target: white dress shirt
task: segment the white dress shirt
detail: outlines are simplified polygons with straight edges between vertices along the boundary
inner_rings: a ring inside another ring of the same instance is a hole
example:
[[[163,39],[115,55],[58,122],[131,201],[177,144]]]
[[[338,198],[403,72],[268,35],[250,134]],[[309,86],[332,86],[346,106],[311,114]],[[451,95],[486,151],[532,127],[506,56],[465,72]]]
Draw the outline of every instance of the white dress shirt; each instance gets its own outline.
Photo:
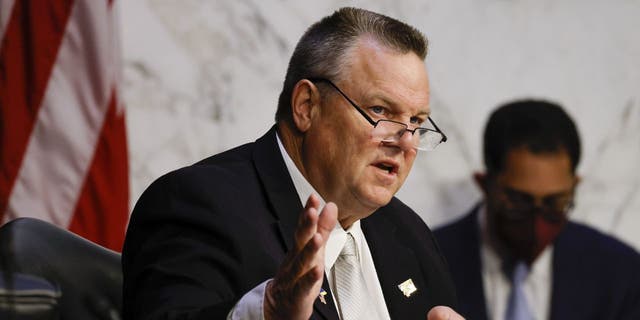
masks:
[[[360,221],[356,221],[346,232],[338,222],[330,235],[325,248],[325,272],[330,288],[334,293],[334,277],[331,271],[346,241],[347,231],[351,233],[354,237],[359,255],[363,276],[372,301],[371,306],[375,308],[380,320],[390,319],[386,304],[368,244],[360,226]],[[243,296],[229,314],[227,319],[247,319],[264,320],[263,305],[266,284],[273,279],[268,279]],[[276,135],[279,149],[303,207],[311,194],[316,194],[321,202],[321,208],[326,203],[304,177],[286,151],[278,135]],[[333,294],[335,306],[338,305]]]
[[[478,216],[481,234],[481,257],[482,273],[486,308],[489,319],[500,320],[504,320],[507,307],[509,294],[511,289],[511,281],[502,270],[502,262],[498,254],[488,243],[488,236],[486,224],[486,207],[481,207]],[[553,246],[548,246],[534,262],[530,269],[530,272],[523,285],[525,296],[535,319],[539,320],[548,319],[552,285],[552,258]]]

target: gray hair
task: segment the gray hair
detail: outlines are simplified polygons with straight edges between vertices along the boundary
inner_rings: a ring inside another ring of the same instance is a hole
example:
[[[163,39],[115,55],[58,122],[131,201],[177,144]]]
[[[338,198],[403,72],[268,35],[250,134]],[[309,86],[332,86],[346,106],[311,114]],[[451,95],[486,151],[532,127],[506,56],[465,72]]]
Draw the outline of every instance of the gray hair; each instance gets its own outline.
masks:
[[[413,52],[423,60],[426,56],[428,43],[426,37],[417,29],[407,24],[387,16],[362,9],[346,7],[338,10],[309,27],[299,41],[290,60],[282,90],[280,94],[275,120],[279,122],[283,120],[291,121],[292,115],[290,101],[294,86],[298,81],[308,78],[326,78],[336,80],[343,76],[341,72],[347,65],[349,50],[364,36],[368,36],[383,45],[400,53],[406,53]]]

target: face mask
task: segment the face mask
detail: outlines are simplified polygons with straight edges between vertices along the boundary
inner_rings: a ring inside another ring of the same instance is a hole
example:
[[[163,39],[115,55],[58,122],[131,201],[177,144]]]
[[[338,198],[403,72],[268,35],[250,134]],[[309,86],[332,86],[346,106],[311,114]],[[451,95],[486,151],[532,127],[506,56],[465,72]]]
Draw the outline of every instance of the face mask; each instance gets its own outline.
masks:
[[[495,236],[496,245],[501,252],[509,259],[525,261],[529,265],[535,260],[546,247],[554,241],[568,221],[565,215],[555,215],[555,219],[546,219],[539,208],[533,208],[525,214],[519,213],[520,219],[513,219],[514,213],[507,209],[489,205],[488,208],[488,224],[490,229]]]

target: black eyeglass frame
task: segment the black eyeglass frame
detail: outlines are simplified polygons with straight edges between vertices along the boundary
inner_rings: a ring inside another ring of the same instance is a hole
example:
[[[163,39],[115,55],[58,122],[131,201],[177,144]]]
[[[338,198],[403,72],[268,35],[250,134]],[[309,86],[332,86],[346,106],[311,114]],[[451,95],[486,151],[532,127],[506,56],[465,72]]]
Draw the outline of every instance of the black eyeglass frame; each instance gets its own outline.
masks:
[[[545,197],[542,201],[544,202],[549,199],[557,197],[567,196],[569,198],[562,204],[562,208],[549,206],[544,204],[540,205],[535,204],[532,200],[534,197],[529,194],[503,186],[496,182],[494,182],[492,187],[493,191],[499,193],[499,196],[509,205],[505,209],[507,216],[510,220],[517,221],[527,219],[532,214],[537,214],[547,221],[554,223],[559,223],[566,220],[570,212],[574,208],[575,188],[563,195],[553,196],[551,198]],[[524,201],[513,199],[516,192],[521,197],[525,197],[529,200]]]
[[[447,137],[444,133],[435,123],[429,116],[427,118],[428,120],[435,129],[435,130],[428,128],[421,127],[417,127],[414,129],[409,129],[408,125],[405,123],[388,119],[382,119],[375,121],[359,106],[351,99],[336,85],[328,79],[324,78],[316,78],[314,77],[306,79],[314,83],[324,82],[328,84],[340,93],[375,129],[380,121],[386,121],[396,123],[405,126],[405,130],[409,132],[414,135],[417,130],[423,130],[435,132],[440,134],[442,138],[434,147],[442,143],[447,141]]]

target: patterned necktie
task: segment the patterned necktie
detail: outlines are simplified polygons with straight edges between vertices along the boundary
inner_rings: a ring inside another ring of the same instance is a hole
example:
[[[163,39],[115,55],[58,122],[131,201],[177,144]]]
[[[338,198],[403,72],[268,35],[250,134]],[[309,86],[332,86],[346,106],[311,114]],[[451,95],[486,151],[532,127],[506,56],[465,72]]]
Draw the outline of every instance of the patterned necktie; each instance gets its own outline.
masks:
[[[339,256],[334,265],[334,272],[336,288],[336,295],[342,320],[370,319],[366,312],[372,312],[372,308],[368,305],[370,300],[365,285],[360,266],[354,238],[351,233],[347,233],[347,240]]]
[[[527,265],[523,262],[518,262],[513,269],[511,276],[512,284],[505,316],[505,320],[533,320],[533,317],[528,305],[524,292],[524,282],[529,272]]]

